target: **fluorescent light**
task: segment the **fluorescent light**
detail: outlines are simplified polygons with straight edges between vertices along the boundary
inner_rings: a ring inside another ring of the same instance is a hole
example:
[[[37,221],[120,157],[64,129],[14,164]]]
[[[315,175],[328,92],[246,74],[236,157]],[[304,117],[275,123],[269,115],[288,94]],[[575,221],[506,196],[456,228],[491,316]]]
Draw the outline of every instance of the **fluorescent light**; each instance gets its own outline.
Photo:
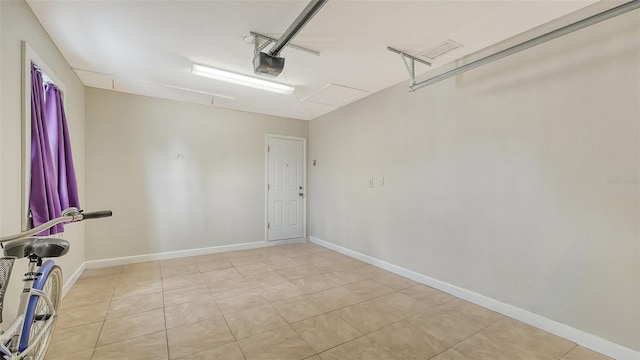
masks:
[[[281,94],[290,94],[294,91],[293,87],[260,79],[234,73],[197,64],[193,64],[192,71],[193,74],[207,77],[226,82],[250,87],[263,90]]]

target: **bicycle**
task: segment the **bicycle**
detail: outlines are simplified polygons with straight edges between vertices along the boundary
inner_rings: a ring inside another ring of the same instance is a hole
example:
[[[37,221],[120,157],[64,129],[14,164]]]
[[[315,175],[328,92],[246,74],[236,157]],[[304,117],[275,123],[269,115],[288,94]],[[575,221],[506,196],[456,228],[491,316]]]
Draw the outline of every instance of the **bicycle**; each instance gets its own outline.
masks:
[[[0,238],[0,245],[4,250],[5,257],[0,258],[0,324],[2,320],[3,301],[15,260],[19,258],[29,258],[28,270],[25,274],[24,284],[17,316],[6,331],[0,333],[0,359],[7,360],[41,360],[45,357],[57,319],[57,310],[62,296],[62,272],[52,259],[42,259],[64,256],[69,250],[70,242],[57,238],[31,237],[60,223],[71,222],[77,222],[89,219],[108,217],[112,215],[111,211],[84,212],[74,208],[70,208],[63,211],[62,216],[49,221],[35,228],[16,234]]]

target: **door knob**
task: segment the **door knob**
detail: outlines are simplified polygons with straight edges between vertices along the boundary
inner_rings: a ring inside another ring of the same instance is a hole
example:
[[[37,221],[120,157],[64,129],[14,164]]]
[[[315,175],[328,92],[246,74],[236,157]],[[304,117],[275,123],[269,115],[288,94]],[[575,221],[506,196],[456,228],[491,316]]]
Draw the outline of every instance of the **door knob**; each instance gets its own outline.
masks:
[[[300,195],[298,196],[303,197],[304,194],[302,192],[298,194]]]

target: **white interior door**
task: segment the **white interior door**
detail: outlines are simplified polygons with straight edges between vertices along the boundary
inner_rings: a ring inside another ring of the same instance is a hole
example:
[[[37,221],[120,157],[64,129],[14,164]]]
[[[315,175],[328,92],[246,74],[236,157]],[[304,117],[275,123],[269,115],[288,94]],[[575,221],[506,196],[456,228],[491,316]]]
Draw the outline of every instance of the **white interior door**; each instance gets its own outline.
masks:
[[[267,203],[268,214],[267,235],[267,240],[277,240],[304,237],[304,196],[305,192],[304,185],[304,145],[302,140],[268,137],[268,170]]]

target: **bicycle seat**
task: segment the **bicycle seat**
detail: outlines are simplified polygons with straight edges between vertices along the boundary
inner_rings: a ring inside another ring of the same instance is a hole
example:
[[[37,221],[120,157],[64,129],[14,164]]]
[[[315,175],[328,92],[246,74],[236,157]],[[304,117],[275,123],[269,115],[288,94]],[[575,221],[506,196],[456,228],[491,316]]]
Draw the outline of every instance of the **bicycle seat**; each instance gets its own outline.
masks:
[[[31,255],[35,255],[41,258],[59,257],[65,255],[69,250],[70,245],[68,241],[56,238],[27,238],[18,240],[10,241],[4,244],[4,252],[6,256],[10,256],[18,258],[30,257]]]

